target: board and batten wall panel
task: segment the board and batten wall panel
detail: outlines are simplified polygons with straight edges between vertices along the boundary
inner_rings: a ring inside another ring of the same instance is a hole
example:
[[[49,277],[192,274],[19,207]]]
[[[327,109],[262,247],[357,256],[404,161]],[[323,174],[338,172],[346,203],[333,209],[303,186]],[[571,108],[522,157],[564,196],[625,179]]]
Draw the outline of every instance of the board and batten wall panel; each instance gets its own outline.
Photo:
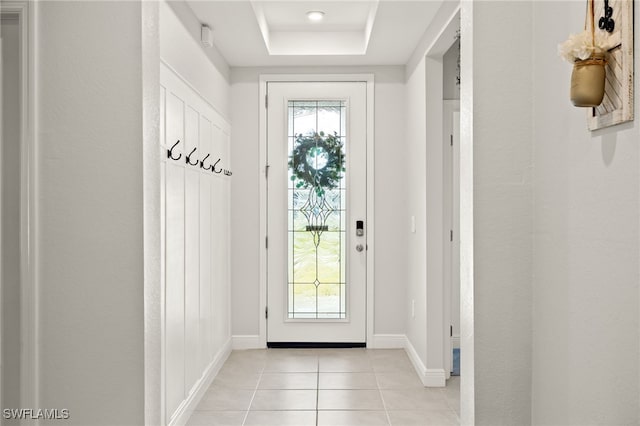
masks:
[[[166,401],[167,413],[173,413],[184,398],[184,372],[185,356],[184,333],[184,301],[185,259],[184,242],[185,238],[184,183],[184,167],[176,162],[166,162],[164,167],[166,176],[164,184],[166,205],[162,207],[166,212],[166,220],[164,224],[164,238],[165,242],[164,265],[166,269],[166,279],[164,287],[165,299],[164,307],[165,311],[165,341]],[[168,90],[166,96],[166,134],[167,140],[184,140],[184,103]]]
[[[200,249],[200,267],[199,328],[199,340],[204,343],[198,347],[199,358],[198,363],[201,372],[212,361],[213,347],[213,339],[207,338],[213,334],[212,313],[212,307],[213,263],[205,260],[212,259],[212,240],[201,237],[199,241]],[[202,235],[212,235],[212,181],[206,176],[202,176],[200,183],[200,231]],[[200,147],[203,152],[212,152],[212,122],[205,117],[200,118]]]
[[[199,295],[200,291],[199,284],[200,271],[199,264],[199,252],[200,248],[199,239],[199,201],[200,193],[199,188],[200,174],[199,167],[189,166],[179,160],[175,162],[185,164],[185,184],[184,188],[185,198],[185,286],[185,353],[192,356],[185,364],[185,395],[188,395],[202,372],[199,368],[197,360],[193,358],[193,354],[198,354],[199,337]],[[190,104],[185,111],[185,122],[186,126],[185,143],[186,148],[185,152],[189,153],[196,149],[195,158],[199,158],[199,113]],[[203,235],[205,241],[210,238]],[[206,258],[202,261],[207,263]]]
[[[230,311],[230,258],[229,254],[230,248],[230,180],[215,179],[213,183],[213,193],[217,194],[213,201],[213,235],[215,235],[213,249],[213,256],[216,266],[214,273],[214,351],[220,350],[226,342],[227,336],[231,336]],[[221,127],[214,126],[214,151],[220,153],[219,157],[228,161],[223,164],[225,168],[230,169],[230,136],[228,131]]]
[[[164,361],[166,422],[172,424],[179,419],[218,366],[223,362],[230,349],[229,302],[229,177],[208,169],[220,159],[214,170],[229,169],[229,123],[204,99],[169,67],[161,64],[161,130],[162,206],[164,216],[162,233],[164,282]],[[167,151],[179,140],[172,152],[173,159],[168,157]]]

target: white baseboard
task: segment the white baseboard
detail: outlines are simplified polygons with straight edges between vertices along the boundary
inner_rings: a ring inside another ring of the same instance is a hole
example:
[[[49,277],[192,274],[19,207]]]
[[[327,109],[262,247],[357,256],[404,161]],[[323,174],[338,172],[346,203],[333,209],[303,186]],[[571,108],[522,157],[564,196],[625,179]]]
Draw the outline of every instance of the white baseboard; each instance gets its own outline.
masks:
[[[232,349],[235,350],[260,349],[264,349],[265,347],[260,341],[260,335],[232,335]]]
[[[446,373],[444,369],[426,369],[423,378],[422,376],[422,381],[425,387],[446,387]]]
[[[392,349],[405,348],[407,341],[406,335],[402,334],[373,334],[373,341],[367,343],[367,347],[373,349]]]
[[[422,382],[425,387],[446,387],[446,373],[444,369],[427,369],[409,339],[406,339],[406,343],[405,350],[411,361]]]
[[[407,338],[406,343],[405,350],[417,373],[424,385],[424,381],[423,379],[426,371],[426,367],[420,358],[411,342]]]
[[[230,354],[232,349],[231,337],[220,350],[214,359],[205,370],[202,376],[192,390],[188,398],[183,401],[170,421],[169,426],[185,426],[211,384]]]

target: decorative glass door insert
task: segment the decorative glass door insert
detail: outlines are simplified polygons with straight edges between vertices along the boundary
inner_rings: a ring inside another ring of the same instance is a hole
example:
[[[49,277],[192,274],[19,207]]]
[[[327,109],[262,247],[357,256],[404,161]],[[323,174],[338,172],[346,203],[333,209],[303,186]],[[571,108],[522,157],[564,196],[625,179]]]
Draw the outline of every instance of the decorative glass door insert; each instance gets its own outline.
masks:
[[[287,102],[288,115],[288,226],[288,246],[287,253],[288,263],[287,296],[288,301],[287,318],[292,319],[347,319],[346,244],[346,165],[345,157],[347,138],[346,102],[342,100],[291,100]]]

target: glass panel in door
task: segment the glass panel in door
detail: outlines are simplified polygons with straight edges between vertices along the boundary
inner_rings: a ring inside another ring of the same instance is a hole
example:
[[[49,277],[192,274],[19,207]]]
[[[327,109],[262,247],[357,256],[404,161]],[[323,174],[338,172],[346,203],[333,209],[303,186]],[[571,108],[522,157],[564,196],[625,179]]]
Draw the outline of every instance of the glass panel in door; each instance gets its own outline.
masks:
[[[347,140],[345,100],[326,101],[291,100],[287,102],[288,112],[288,229],[287,318],[292,319],[343,319],[347,318],[346,245],[346,177],[345,156]]]

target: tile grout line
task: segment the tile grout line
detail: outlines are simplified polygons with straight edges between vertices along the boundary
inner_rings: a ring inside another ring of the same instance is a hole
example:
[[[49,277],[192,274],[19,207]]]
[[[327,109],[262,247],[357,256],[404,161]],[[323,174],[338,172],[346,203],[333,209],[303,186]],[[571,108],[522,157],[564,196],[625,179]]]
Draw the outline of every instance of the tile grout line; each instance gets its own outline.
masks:
[[[260,370],[254,370],[259,377],[255,385],[247,408],[239,424],[244,426],[248,424],[248,417],[251,412],[252,405],[257,395],[257,391],[261,389],[261,384],[265,374],[277,373],[278,375],[289,374],[301,374],[305,372],[301,371],[279,371],[271,372],[266,370],[267,361],[268,357],[263,360],[262,365]],[[390,374],[384,369],[380,370],[376,368],[376,363],[379,359],[373,356],[373,352],[369,352],[367,358],[371,364],[371,372],[374,376],[375,384],[375,388],[378,392],[387,421],[387,425],[392,425],[389,407],[385,399],[383,390],[387,389],[381,387],[380,375]],[[455,399],[449,400],[446,388],[437,389],[432,394],[444,400],[444,405],[441,409],[435,408],[428,409],[424,407],[412,409],[420,411],[423,410],[429,411],[433,410],[451,413],[459,425],[460,418],[459,415],[454,407]],[[315,422],[310,424],[319,425],[319,391],[321,390],[319,385],[320,373],[320,354],[316,354],[316,387],[315,385],[316,395]],[[368,371],[349,371],[340,371],[330,372],[330,374],[355,375],[363,375],[368,373]],[[337,411],[377,411],[374,409],[355,409],[350,406],[350,408],[345,408]],[[292,408],[296,405],[278,410],[266,410],[269,411],[305,411],[300,409]],[[365,390],[368,388],[360,388],[358,384],[352,384],[353,387],[345,388],[344,390]],[[294,390],[305,390],[304,386],[298,389],[298,385]],[[398,411],[406,411],[408,410],[402,409]]]
[[[255,386],[252,397],[251,398],[247,410],[243,419],[242,424],[244,426],[247,420],[252,404],[254,400],[261,381],[264,373],[264,370],[266,366],[266,356],[265,358],[264,364],[262,367],[260,371],[258,381]]]
[[[319,412],[319,376],[320,372],[319,367],[320,361],[319,363],[320,357],[319,353],[317,356],[317,368],[316,375],[317,373],[316,390],[316,407],[315,414],[316,412],[315,421],[315,425],[318,426]]]
[[[369,354],[369,358],[372,364],[372,369],[374,373],[374,377],[376,381],[376,386],[383,404],[384,411],[387,419],[387,423],[391,426],[391,421],[389,413],[387,407],[380,385],[378,378],[378,373],[375,368],[373,364],[373,359],[371,358],[371,354]]]
[[[456,411],[455,407],[453,407],[447,395],[446,394],[446,385],[445,388],[443,390],[443,395],[447,406],[451,412],[455,415],[458,420],[458,423],[460,423],[460,416],[459,416],[457,411]],[[458,400],[458,405],[459,403],[459,398]]]

